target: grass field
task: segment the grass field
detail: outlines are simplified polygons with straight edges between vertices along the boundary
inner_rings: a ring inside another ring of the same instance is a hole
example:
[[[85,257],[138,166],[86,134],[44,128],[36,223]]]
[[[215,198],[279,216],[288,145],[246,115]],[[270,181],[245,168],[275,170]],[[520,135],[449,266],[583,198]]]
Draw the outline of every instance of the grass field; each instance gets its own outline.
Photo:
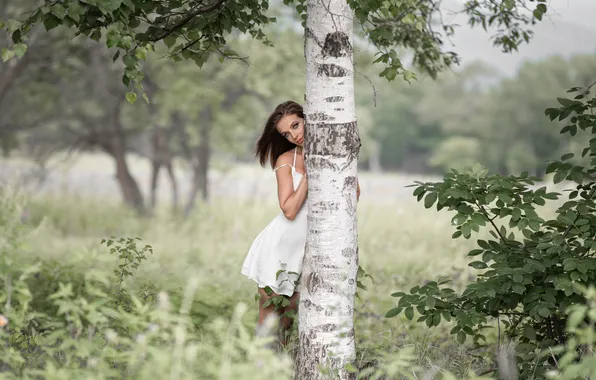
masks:
[[[29,265],[39,261],[48,275],[26,283],[34,297],[48,297],[60,282],[83,282],[89,272],[98,272],[109,278],[118,267],[118,260],[100,240],[110,237],[139,237],[154,250],[122,284],[133,293],[152,288],[154,293],[166,291],[183,306],[184,289],[195,288],[194,299],[189,305],[195,339],[209,341],[206,326],[229,326],[235,319],[242,327],[247,339],[251,338],[256,318],[255,284],[239,274],[243,259],[254,237],[279,212],[274,199],[266,198],[275,183],[261,183],[265,190],[260,198],[234,197],[217,192],[209,204],[200,204],[188,220],[180,220],[161,210],[154,219],[139,219],[120,205],[117,197],[92,197],[89,192],[73,192],[43,191],[27,197],[4,191],[4,230],[20,230],[13,240],[6,236],[0,249],[5,256],[4,271],[15,270],[13,277]],[[361,179],[363,191],[358,213],[360,262],[365,271],[375,278],[373,283],[365,279],[368,290],[360,290],[356,308],[356,327],[359,368],[376,365],[386,356],[408,348],[413,349],[415,364],[427,369],[435,367],[452,371],[462,377],[471,369],[480,373],[488,365],[485,361],[492,352],[472,351],[456,343],[449,335],[449,325],[431,329],[401,317],[386,319],[384,314],[396,304],[391,294],[445,275],[454,276],[456,287],[461,287],[474,278],[475,270],[467,267],[466,254],[473,246],[473,241],[451,239],[450,213],[425,209],[410,196],[411,189],[393,188],[394,184],[412,182],[412,178],[401,178],[395,175],[383,177],[366,174]],[[240,373],[255,365],[245,353],[242,360],[227,358],[225,340],[218,346],[218,367],[212,371],[189,369],[187,376],[180,373],[178,378],[233,378],[234,370]],[[165,368],[147,366],[135,373],[135,378],[145,378]],[[257,170],[247,172],[252,180],[273,182],[273,178]],[[170,365],[178,360],[169,345],[161,345],[162,355],[171,355]],[[108,172],[104,166],[81,168],[90,176],[94,170]],[[28,211],[24,226],[16,221],[23,208]],[[280,379],[287,375],[281,367],[272,367]],[[241,315],[236,315],[239,305],[247,310]],[[220,375],[228,367],[229,376]],[[276,366],[283,366],[283,362],[275,361]]]

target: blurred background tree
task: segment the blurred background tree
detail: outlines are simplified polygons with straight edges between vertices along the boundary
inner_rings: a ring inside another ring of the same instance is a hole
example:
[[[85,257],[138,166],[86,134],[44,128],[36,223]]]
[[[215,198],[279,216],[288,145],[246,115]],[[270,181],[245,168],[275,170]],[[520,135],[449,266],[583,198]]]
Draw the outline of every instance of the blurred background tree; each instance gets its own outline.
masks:
[[[0,67],[0,146],[4,157],[18,157],[35,163],[40,178],[46,180],[54,162],[66,152],[104,154],[112,160],[115,170],[115,179],[125,202],[142,213],[150,213],[158,204],[158,191],[162,170],[167,174],[171,191],[171,208],[189,215],[198,202],[209,201],[213,176],[245,163],[254,164],[253,149],[267,113],[278,103],[288,99],[302,101],[304,90],[303,38],[299,14],[276,2],[269,11],[278,21],[273,24],[264,19],[254,27],[257,39],[233,29],[226,38],[224,48],[195,50],[185,59],[167,59],[168,47],[184,46],[183,33],[155,45],[155,54],[137,49],[135,57],[143,62],[143,90],[149,95],[151,102],[138,101],[132,107],[123,96],[123,83],[131,80],[121,72],[129,73],[130,62],[114,54],[117,44],[110,48],[85,36],[67,37],[68,29],[36,24],[26,35],[26,46],[12,43],[19,26],[10,22],[5,25],[1,46],[4,63]],[[355,52],[357,112],[362,138],[361,170],[437,175],[452,167],[462,168],[478,162],[493,172],[504,174],[527,171],[542,177],[548,160],[560,152],[573,149],[543,113],[567,88],[588,82],[596,69],[596,56],[590,53],[550,57],[526,62],[516,71],[504,73],[499,65],[475,60],[439,74],[430,68],[415,81],[389,81],[378,75],[384,68],[372,63],[379,58],[376,48],[385,49],[383,36],[396,29],[388,20],[373,36],[368,23],[359,28]],[[40,3],[34,0],[11,1],[0,4],[0,20],[26,17]],[[132,157],[140,157],[148,163],[150,173],[147,178],[129,167]],[[412,52],[419,50],[418,59],[424,59],[420,40],[399,54],[413,60]],[[104,39],[117,38],[110,28]],[[565,33],[565,24],[556,33]],[[264,42],[271,39],[275,48]],[[187,53],[177,50],[180,58]]]

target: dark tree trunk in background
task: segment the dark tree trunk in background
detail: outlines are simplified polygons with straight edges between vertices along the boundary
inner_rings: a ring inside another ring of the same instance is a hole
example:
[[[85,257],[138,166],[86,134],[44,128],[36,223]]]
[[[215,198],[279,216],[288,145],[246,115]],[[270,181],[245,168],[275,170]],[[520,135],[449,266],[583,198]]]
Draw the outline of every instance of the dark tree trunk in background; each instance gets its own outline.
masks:
[[[126,163],[125,151],[121,150],[117,150],[112,155],[116,164],[116,177],[125,203],[137,211],[143,216],[146,212],[144,204],[143,196],[137,183],[130,171],[127,162]]]
[[[170,137],[166,128],[156,123],[151,132],[150,140],[151,150],[150,157],[152,169],[150,183],[150,207],[153,211],[157,204],[157,196],[156,194],[159,182],[159,174],[162,167],[166,169],[170,182],[172,194],[172,212],[177,213],[179,201],[177,179],[174,172],[172,160],[172,155],[169,144]],[[151,80],[150,76],[146,76],[146,90],[151,98],[155,97],[158,91],[157,85]],[[149,112],[153,120],[157,120],[158,116],[158,112],[155,103],[151,102],[149,105]]]
[[[208,175],[211,151],[210,142],[213,119],[213,113],[211,107],[208,107],[201,112],[199,131],[199,145],[193,150],[191,159],[193,171],[193,178],[187,204],[184,212],[186,217],[190,214],[195,206],[198,194],[201,193],[201,198],[206,202],[209,198],[209,188]]]

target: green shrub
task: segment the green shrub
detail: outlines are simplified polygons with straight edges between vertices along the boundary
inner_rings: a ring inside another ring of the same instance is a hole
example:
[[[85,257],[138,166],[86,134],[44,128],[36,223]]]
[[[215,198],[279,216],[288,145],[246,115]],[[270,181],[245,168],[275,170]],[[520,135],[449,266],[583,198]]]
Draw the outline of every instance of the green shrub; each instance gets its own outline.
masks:
[[[0,227],[3,233],[0,238],[0,291],[0,316],[9,323],[0,328],[0,339],[3,349],[0,359],[0,374],[1,378],[62,379],[84,378],[88,379],[121,378],[231,379],[290,378],[292,370],[291,359],[284,355],[279,356],[265,348],[266,341],[256,341],[242,321],[247,305],[239,304],[226,314],[204,302],[196,304],[197,278],[191,279],[183,290],[169,293],[158,290],[150,284],[137,284],[137,291],[127,290],[125,280],[133,276],[138,267],[152,252],[151,246],[140,244],[140,239],[124,238],[104,240],[106,250],[113,254],[115,271],[111,273],[99,267],[81,271],[55,261],[36,260],[33,264],[19,259],[22,247],[32,229],[20,220],[24,201],[5,192],[0,195]]]
[[[561,107],[545,110],[551,119],[569,120],[560,133],[580,136],[588,145],[582,152],[582,158],[575,160],[573,154],[567,154],[548,166],[547,173],[553,173],[554,184],[567,180],[575,182],[575,189],[569,190],[568,199],[559,206],[553,219],[545,220],[538,213],[537,207],[558,199],[561,194],[536,186],[538,179],[530,177],[525,173],[519,176],[490,175],[479,166],[468,172],[452,171],[445,175],[443,183],[418,183],[413,195],[428,208],[445,209],[456,213],[451,222],[456,228],[453,238],[468,238],[488,227],[492,239],[477,239],[477,246],[467,254],[471,259],[469,266],[479,271],[476,281],[469,283],[461,294],[448,287],[448,279],[433,281],[393,295],[399,299],[398,305],[387,313],[388,318],[403,313],[410,321],[418,314],[417,320],[432,328],[446,321],[454,324],[451,331],[462,344],[470,336],[474,344],[483,344],[487,341],[486,330],[496,327],[497,344],[500,349],[505,341],[515,341],[516,360],[521,378],[543,377],[558,365],[559,355],[540,355],[570,341],[567,310],[571,307],[585,307],[586,297],[576,285],[588,285],[596,282],[596,260],[594,256],[596,229],[596,205],[594,201],[596,164],[596,98],[588,96],[590,90],[575,88],[569,91],[579,93],[572,99],[558,98]]]

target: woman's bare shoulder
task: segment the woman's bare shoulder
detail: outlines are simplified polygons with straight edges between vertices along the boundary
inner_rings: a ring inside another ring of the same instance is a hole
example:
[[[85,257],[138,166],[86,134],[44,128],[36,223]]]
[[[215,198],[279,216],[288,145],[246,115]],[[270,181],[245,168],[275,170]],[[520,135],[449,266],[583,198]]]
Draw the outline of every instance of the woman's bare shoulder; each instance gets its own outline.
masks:
[[[286,152],[285,152],[278,157],[275,164],[275,167],[278,167],[282,165],[292,165],[293,163],[293,151],[291,150]]]

